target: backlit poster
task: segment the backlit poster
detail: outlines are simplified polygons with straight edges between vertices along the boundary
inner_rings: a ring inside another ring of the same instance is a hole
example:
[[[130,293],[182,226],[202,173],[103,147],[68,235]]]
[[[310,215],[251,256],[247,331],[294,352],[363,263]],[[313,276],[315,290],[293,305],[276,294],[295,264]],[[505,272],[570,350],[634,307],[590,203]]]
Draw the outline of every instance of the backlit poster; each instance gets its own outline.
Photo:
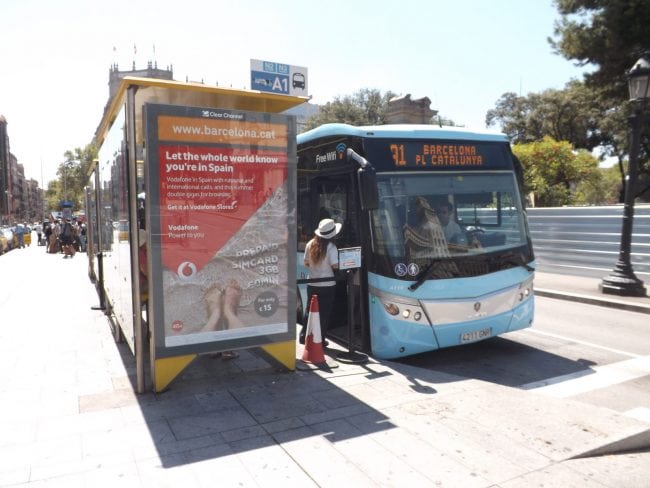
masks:
[[[251,346],[295,338],[295,214],[294,196],[295,176],[295,122],[292,117],[274,114],[218,109],[148,104],[145,108],[146,127],[147,221],[149,227],[152,299],[156,351],[159,356]]]

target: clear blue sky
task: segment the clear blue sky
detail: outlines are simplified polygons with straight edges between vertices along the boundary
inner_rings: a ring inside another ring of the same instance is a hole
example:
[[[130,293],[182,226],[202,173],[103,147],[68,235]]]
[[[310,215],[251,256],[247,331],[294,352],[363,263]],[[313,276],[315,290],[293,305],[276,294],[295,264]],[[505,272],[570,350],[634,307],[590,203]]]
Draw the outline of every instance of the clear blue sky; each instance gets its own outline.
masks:
[[[396,3],[382,0],[330,0],[323,2],[288,0],[263,1],[181,0],[113,0],[105,3],[88,0],[2,0],[0,58],[0,113],[7,118],[11,151],[25,167],[26,176],[46,183],[53,178],[65,150],[82,147],[91,141],[108,97],[108,77],[110,66],[116,62],[121,70],[146,67],[147,60],[155,60],[159,67],[173,66],[175,80],[202,80],[207,84],[248,88],[251,57],[307,67],[309,90],[314,102],[321,104],[365,87],[432,99],[431,107],[461,125],[483,128],[486,113],[506,91],[525,94],[564,86],[571,78],[580,78],[585,70],[554,54],[547,41],[559,16],[551,0],[402,0]]]

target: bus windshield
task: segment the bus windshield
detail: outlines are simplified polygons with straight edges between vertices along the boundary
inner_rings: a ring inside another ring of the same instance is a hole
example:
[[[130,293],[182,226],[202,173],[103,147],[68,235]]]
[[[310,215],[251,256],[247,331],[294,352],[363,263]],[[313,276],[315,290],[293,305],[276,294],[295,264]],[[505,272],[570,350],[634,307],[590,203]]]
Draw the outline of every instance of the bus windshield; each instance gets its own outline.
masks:
[[[525,265],[532,257],[529,247],[528,233],[514,174],[508,171],[489,172],[454,172],[382,173],[377,176],[380,201],[378,209],[373,211],[371,217],[372,248],[376,263],[375,272],[388,276],[412,280],[420,270],[429,269],[435,260],[436,270],[429,275],[431,279],[478,275],[510,267]]]

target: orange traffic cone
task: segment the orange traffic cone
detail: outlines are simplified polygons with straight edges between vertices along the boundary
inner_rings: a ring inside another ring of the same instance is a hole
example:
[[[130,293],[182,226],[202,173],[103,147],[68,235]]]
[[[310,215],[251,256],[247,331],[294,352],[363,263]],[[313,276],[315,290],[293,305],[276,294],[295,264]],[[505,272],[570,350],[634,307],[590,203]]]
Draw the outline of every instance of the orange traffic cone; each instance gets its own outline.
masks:
[[[305,337],[305,345],[302,358],[302,361],[308,363],[321,364],[326,363],[323,347],[321,334],[319,308],[317,295],[312,295],[309,310],[309,314]]]

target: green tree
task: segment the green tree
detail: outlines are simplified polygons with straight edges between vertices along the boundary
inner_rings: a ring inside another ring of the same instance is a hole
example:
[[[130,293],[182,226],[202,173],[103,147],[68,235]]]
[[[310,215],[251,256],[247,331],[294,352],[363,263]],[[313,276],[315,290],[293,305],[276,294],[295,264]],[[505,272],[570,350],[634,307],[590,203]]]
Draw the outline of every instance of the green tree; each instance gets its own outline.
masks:
[[[98,151],[95,145],[91,143],[83,148],[76,148],[72,150],[65,151],[64,156],[64,160],[59,166],[57,170],[58,179],[49,183],[46,193],[47,202],[51,210],[59,210],[61,200],[67,200],[73,202],[75,211],[84,208],[84,188],[87,184],[88,180],[88,172],[92,164],[92,161],[97,158]]]
[[[366,125],[382,125],[386,123],[389,101],[396,96],[393,92],[389,91],[384,94],[375,89],[364,88],[351,95],[338,97],[322,106],[317,114],[309,118],[305,126],[305,131],[327,123],[344,123],[357,126]],[[455,126],[456,124],[451,118],[438,114],[428,123],[443,126]]]
[[[650,46],[650,6],[647,0],[554,0],[561,18],[555,23],[554,38],[549,38],[549,42],[556,52],[569,60],[574,60],[579,66],[591,65],[597,68],[585,76],[588,85],[607,89],[611,97],[621,102],[627,99],[627,83],[623,75]]]
[[[621,186],[618,169],[614,167],[608,168],[599,168],[598,171],[591,173],[577,184],[574,194],[574,203],[584,205],[603,205],[614,204],[619,201]]]
[[[306,124],[306,130],[311,129],[326,123],[345,123],[353,125],[380,125],[385,123],[388,101],[396,95],[389,91],[382,95],[380,91],[376,89],[364,88],[353,94],[340,97],[335,97],[332,102],[328,102],[322,106],[317,114],[309,118]]]
[[[535,206],[554,206],[571,205],[577,202],[574,193],[580,181],[598,177],[593,175],[598,172],[598,160],[585,150],[576,150],[566,141],[557,141],[547,135],[540,141],[513,145],[513,152],[520,160],[524,168],[524,190],[526,194],[535,193]]]
[[[623,161],[629,150],[629,140],[626,120],[633,109],[628,102],[627,83],[624,73],[631,68],[638,58],[650,49],[650,5],[648,0],[554,0],[561,17],[556,23],[553,37],[548,40],[558,54],[581,65],[590,65],[596,68],[585,75],[586,86],[598,90],[609,109],[599,126],[603,134],[609,132],[610,137],[609,144],[605,146],[609,154],[618,157],[621,182],[624,178]],[[650,200],[650,128],[646,123],[643,129],[642,142],[639,160],[639,180],[635,194]]]
[[[539,93],[532,93],[525,97],[519,96],[511,92],[503,94],[496,104],[495,109],[489,110],[486,115],[486,126],[492,126],[498,123],[505,134],[515,143],[526,143],[541,140],[544,136],[549,136],[556,140],[566,140],[576,147],[591,150],[609,142],[608,136],[602,132],[599,125],[608,109],[595,89],[589,88],[583,83],[574,80],[568,83],[563,90],[549,89]]]

